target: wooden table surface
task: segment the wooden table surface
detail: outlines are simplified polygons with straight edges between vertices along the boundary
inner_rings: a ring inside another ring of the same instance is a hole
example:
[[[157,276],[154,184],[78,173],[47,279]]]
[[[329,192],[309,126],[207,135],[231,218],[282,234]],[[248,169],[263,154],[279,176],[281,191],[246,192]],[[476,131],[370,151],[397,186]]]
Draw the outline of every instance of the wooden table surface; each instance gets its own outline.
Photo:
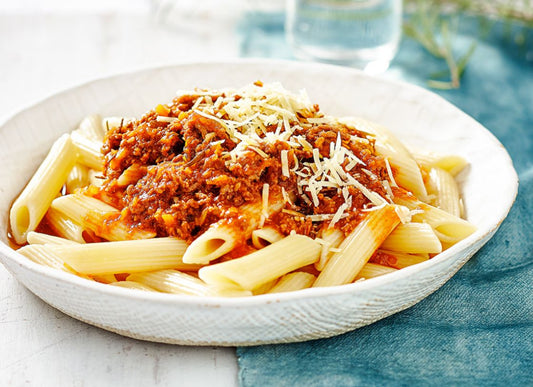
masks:
[[[171,2],[164,0],[158,2],[102,0],[81,3],[62,0],[46,1],[27,0],[15,1],[0,0],[0,121],[22,108],[59,90],[102,76],[154,65],[161,65],[186,61],[231,58],[239,55],[239,43],[235,33],[235,20],[244,5],[233,0],[234,12],[216,12],[213,1],[204,0],[203,8],[192,8],[189,1],[182,10],[170,7]],[[232,386],[237,384],[237,366],[234,348],[172,346],[129,339],[91,326],[73,319],[50,307],[24,288],[0,264],[0,386],[96,386],[115,385],[142,386],[157,385]]]

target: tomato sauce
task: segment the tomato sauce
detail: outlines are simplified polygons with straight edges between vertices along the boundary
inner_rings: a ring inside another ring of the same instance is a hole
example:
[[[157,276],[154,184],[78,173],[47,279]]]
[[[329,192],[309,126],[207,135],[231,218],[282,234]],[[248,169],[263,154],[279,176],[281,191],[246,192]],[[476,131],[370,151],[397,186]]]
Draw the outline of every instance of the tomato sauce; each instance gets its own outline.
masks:
[[[263,141],[254,149],[249,147],[232,159],[229,154],[240,144],[219,121],[205,116],[192,109],[200,95],[184,95],[174,99],[170,105],[161,105],[146,113],[140,120],[125,122],[107,132],[102,150],[104,155],[103,184],[96,192],[93,188],[88,193],[122,210],[119,219],[108,219],[109,224],[119,220],[133,227],[156,232],[158,236],[175,236],[190,242],[208,229],[212,223],[225,222],[238,230],[247,228],[247,221],[239,210],[242,205],[261,203],[264,184],[269,184],[269,197],[282,197],[282,189],[290,199],[283,208],[291,211],[272,214],[264,223],[287,235],[292,231],[314,237],[330,223],[326,220],[322,222],[312,221],[307,215],[322,214],[334,214],[345,201],[339,188],[323,188],[318,195],[319,203],[315,205],[309,192],[298,187],[298,177],[292,169],[314,163],[312,149],[291,146],[287,141]],[[347,161],[342,165],[343,169],[370,190],[384,197],[386,193],[382,183],[388,177],[384,160],[375,153],[373,139],[367,134],[337,122],[314,124],[312,120],[304,125],[293,124],[294,136],[303,136],[312,147],[318,149],[321,157],[330,157],[331,148],[340,138],[342,145],[363,162],[347,171]],[[370,204],[369,199],[359,190],[350,185],[348,191],[352,198],[351,207],[335,226],[349,234],[361,219],[362,209]],[[307,117],[322,117],[317,104],[309,111],[298,112],[298,116],[304,123]],[[287,151],[289,177],[284,172],[280,154]],[[265,128],[267,133],[276,131],[276,124]],[[123,185],[124,176],[129,173],[128,184]],[[353,141],[354,136],[366,141]]]

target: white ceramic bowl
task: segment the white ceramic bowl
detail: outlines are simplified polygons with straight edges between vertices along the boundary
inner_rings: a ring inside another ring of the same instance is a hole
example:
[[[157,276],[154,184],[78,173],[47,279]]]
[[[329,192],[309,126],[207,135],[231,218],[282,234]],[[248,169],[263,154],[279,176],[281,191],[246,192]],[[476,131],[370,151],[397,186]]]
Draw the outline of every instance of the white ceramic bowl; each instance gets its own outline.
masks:
[[[413,305],[443,285],[494,233],[509,211],[517,192],[517,177],[508,154],[500,143],[477,122],[438,96],[415,86],[370,77],[351,69],[324,65],[262,60],[186,64],[146,70],[97,80],[55,95],[15,115],[0,127],[0,178],[2,185],[0,192],[0,258],[10,272],[27,288],[46,302],[72,317],[120,334],[145,340],[192,345],[247,345],[301,341],[336,335],[369,324]],[[474,234],[433,259],[385,276],[344,286],[309,289],[297,292],[235,299],[205,298],[144,292],[103,285],[35,264],[8,247],[6,233],[9,207],[44,157],[51,144],[61,134],[71,130],[88,114],[136,116],[162,102],[170,101],[176,90],[197,87],[240,87],[257,80],[266,82],[279,81],[292,92],[306,87],[312,101],[318,103],[326,113],[341,116],[361,116],[388,126],[408,145],[437,152],[462,155],[470,162],[470,168],[459,177],[468,219],[479,228]]]

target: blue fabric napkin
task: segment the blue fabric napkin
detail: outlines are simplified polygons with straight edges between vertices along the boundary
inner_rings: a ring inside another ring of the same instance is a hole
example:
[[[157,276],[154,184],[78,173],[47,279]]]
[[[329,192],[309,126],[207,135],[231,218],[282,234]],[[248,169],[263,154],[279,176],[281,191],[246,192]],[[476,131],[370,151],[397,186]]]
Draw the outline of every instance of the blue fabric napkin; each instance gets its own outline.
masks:
[[[303,343],[237,348],[241,386],[345,386],[488,385],[533,386],[533,35],[532,30],[520,31],[504,22],[496,22],[487,36],[480,41],[464,75],[460,90],[436,91],[483,124],[504,144],[512,158],[520,179],[520,187],[516,203],[494,238],[486,245],[441,289],[413,307],[371,325],[337,337]],[[290,57],[290,52],[283,39],[282,27],[271,20],[267,24],[249,20],[241,26],[243,56]],[[404,39],[391,70],[401,74],[404,79],[423,86],[434,71],[443,70],[443,65],[412,40]],[[456,49],[464,52],[479,30],[477,18],[461,18],[460,34],[455,41]],[[522,33],[526,33],[529,46],[516,44]]]

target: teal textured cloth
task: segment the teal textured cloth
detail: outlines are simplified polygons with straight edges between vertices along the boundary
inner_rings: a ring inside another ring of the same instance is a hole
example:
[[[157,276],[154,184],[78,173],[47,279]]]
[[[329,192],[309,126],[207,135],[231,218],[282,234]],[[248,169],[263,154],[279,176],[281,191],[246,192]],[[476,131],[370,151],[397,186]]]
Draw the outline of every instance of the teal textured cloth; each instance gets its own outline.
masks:
[[[238,348],[241,386],[439,386],[443,385],[474,386],[482,385],[533,386],[533,45],[532,30],[519,31],[514,27],[497,21],[488,34],[480,41],[464,75],[460,89],[436,92],[483,124],[504,144],[512,158],[520,179],[517,201],[496,235],[441,289],[413,307],[371,325],[337,337],[302,343]],[[254,56],[290,58],[290,51],[284,41],[282,27],[276,18],[261,23],[252,18],[241,24],[243,56]],[[432,73],[443,69],[442,63],[432,57],[414,41],[405,38],[390,71],[407,81],[424,86]],[[477,18],[461,18],[460,34],[454,42],[458,51],[465,51],[475,35],[479,36]],[[517,44],[521,33],[526,33],[529,46]]]

